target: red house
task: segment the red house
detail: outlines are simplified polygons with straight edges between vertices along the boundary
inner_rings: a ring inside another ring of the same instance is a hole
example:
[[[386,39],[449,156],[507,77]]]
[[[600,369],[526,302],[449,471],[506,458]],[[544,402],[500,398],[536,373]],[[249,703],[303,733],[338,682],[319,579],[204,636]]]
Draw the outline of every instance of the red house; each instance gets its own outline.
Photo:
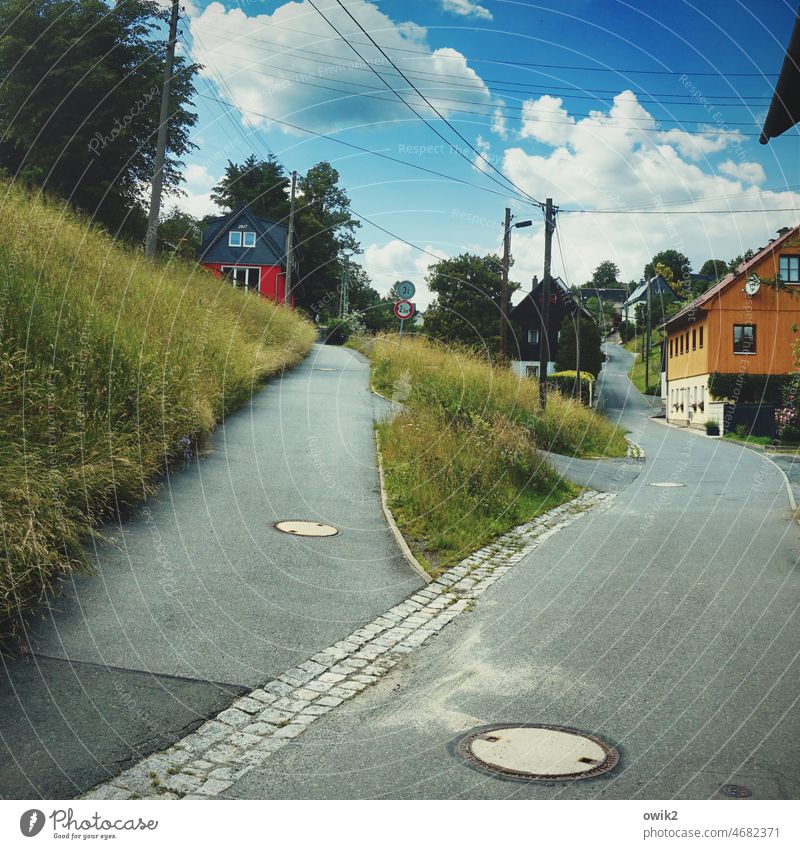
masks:
[[[255,215],[244,204],[225,215],[206,222],[198,255],[199,262],[217,274],[229,278],[233,286],[255,292],[278,303],[287,302],[294,307],[294,292],[286,292],[286,269],[288,226]],[[293,249],[294,261],[292,283],[293,290],[299,278],[297,264],[297,251]]]

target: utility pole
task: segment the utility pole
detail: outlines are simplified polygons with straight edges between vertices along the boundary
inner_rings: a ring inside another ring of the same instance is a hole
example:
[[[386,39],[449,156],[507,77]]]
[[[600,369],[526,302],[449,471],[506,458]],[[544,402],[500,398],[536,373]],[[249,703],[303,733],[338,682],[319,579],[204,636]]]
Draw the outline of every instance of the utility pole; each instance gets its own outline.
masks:
[[[577,390],[579,403],[582,404],[581,383],[580,341],[581,321],[581,309],[579,304],[577,315],[576,340],[576,376]]]
[[[500,361],[505,363],[507,351],[508,291],[510,253],[511,208],[505,208],[504,225],[501,296],[500,315]]]
[[[161,100],[159,125],[153,176],[151,186],[151,196],[145,244],[145,257],[154,259],[157,249],[157,239],[166,152],[168,133],[170,98],[170,87],[173,70],[179,8],[179,0],[172,0],[164,77]]]
[[[552,198],[546,198],[545,211],[545,234],[544,267],[541,318],[541,329],[539,342],[540,348],[539,383],[540,408],[545,409],[547,388],[546,383],[549,358],[549,338],[548,334],[551,274],[552,239],[554,227],[554,220]]]
[[[649,387],[649,366],[651,342],[651,281],[647,281],[646,304],[646,344],[644,353],[645,359],[645,395]]]
[[[348,278],[349,272],[349,257],[345,257],[345,264],[342,277],[340,295],[340,304],[339,313],[340,317],[344,316],[349,310],[349,282]]]
[[[290,209],[286,248],[286,253],[287,257],[286,264],[285,284],[284,303],[288,305],[292,302],[290,300],[292,287],[293,263],[293,237],[295,209],[295,203],[296,181],[297,172],[293,171],[291,177]]]

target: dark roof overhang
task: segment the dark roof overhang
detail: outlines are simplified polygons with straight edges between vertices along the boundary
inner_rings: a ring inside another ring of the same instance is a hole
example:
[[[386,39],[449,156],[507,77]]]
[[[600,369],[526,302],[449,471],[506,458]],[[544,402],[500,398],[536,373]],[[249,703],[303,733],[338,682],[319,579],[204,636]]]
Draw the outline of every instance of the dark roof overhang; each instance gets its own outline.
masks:
[[[800,122],[800,10],[798,10],[782,67],[766,119],[759,139],[761,144],[766,144],[771,138],[775,138]]]

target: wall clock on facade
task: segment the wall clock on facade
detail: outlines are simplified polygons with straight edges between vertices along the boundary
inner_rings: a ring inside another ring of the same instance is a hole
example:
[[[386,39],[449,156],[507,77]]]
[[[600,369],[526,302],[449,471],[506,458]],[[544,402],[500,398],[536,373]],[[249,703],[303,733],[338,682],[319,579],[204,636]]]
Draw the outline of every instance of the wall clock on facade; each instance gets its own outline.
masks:
[[[759,290],[761,281],[757,274],[751,274],[747,279],[744,289],[747,295],[754,296]]]

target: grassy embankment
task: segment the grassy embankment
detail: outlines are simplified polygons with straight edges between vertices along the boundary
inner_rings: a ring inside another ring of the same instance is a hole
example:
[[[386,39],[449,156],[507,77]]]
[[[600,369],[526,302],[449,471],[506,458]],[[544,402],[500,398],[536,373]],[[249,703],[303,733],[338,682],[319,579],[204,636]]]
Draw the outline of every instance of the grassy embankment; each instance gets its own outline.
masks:
[[[644,340],[642,336],[636,336],[623,345],[626,349],[634,354],[634,364],[629,376],[631,380],[640,392],[647,394],[645,386],[645,362],[642,355]],[[661,358],[660,342],[663,336],[657,329],[652,332],[651,342],[649,378],[651,393],[655,388],[655,394],[660,394]]]
[[[538,449],[542,448],[566,454],[624,456],[627,445],[622,432],[595,413],[557,393],[550,394],[544,415],[539,409],[537,382],[518,378],[506,369],[495,369],[469,351],[442,347],[422,338],[406,337],[398,348],[397,336],[381,336],[356,346],[370,357],[373,387],[383,395],[401,403],[406,411],[378,427],[390,505],[401,529],[416,555],[433,574],[449,567],[502,532],[572,497],[577,491],[559,480]]]
[[[147,263],[139,251],[125,248],[61,205],[36,198],[0,182],[0,553],[0,634],[14,629],[25,611],[37,605],[65,572],[85,565],[84,544],[99,523],[145,499],[157,489],[159,474],[183,456],[186,443],[196,452],[224,414],[245,403],[260,382],[303,357],[313,341],[315,329],[295,313],[234,289],[185,261]]]

